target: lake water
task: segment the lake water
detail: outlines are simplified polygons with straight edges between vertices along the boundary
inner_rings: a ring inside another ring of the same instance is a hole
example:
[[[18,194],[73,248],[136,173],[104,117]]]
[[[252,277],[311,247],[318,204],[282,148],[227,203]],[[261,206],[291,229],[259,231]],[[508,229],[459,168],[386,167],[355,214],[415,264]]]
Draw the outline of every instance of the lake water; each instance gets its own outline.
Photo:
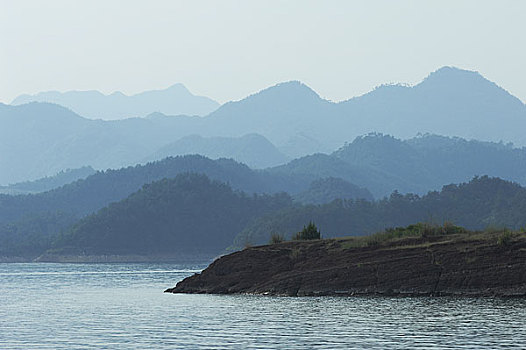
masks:
[[[526,300],[494,299],[349,297],[310,297],[304,298],[249,296],[191,295],[165,294],[163,290],[203,267],[169,264],[0,264],[0,349],[209,349],[411,349],[436,349],[526,348]]]

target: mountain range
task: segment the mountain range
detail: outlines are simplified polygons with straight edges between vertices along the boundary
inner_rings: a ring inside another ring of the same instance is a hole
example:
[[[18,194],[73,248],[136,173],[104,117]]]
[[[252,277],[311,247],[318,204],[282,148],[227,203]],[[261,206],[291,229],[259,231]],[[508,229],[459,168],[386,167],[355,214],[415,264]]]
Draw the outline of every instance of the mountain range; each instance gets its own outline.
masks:
[[[275,194],[280,192],[296,205],[307,204],[323,205],[335,200],[356,200],[360,203],[383,198],[398,198],[400,192],[422,194],[453,182],[466,182],[478,175],[482,176],[491,175],[522,183],[526,183],[526,148],[518,149],[502,143],[475,141],[432,135],[422,135],[416,138],[404,140],[381,134],[372,134],[355,139],[331,154],[316,154],[296,159],[284,165],[260,170],[254,170],[245,165],[230,159],[212,160],[199,155],[171,157],[141,165],[113,170],[99,171],[85,178],[75,170],[72,174],[65,172],[58,176],[31,183],[21,184],[11,187],[38,192],[39,188],[48,191],[27,195],[0,195],[0,233],[4,243],[21,251],[39,251],[40,247],[48,247],[51,238],[84,216],[92,214],[111,203],[124,200],[145,185],[165,178],[170,179],[185,173],[203,174],[214,180],[229,184],[233,190],[254,194]],[[63,185],[70,175],[74,179],[79,176],[79,180]],[[517,223],[502,216],[499,223]],[[80,171],[92,172],[91,167]]]
[[[249,132],[256,132],[266,137],[287,155],[294,158],[308,154],[333,151],[358,136],[374,132],[382,133],[405,139],[421,133],[429,133],[495,142],[511,142],[518,146],[526,146],[526,137],[523,131],[526,127],[526,107],[520,100],[478,73],[451,67],[444,67],[432,73],[420,83],[413,86],[395,85],[384,85],[362,96],[336,103],[325,100],[304,84],[294,81],[276,85],[239,101],[226,103],[207,117],[214,133],[223,136],[237,136]]]
[[[404,139],[413,137],[419,133],[428,133],[494,142],[511,142],[517,146],[526,146],[526,106],[518,99],[477,73],[450,67],[444,67],[432,73],[420,83],[410,87],[399,85],[382,86],[365,95],[337,103],[325,100],[304,84],[293,81],[270,87],[239,101],[226,103],[204,117],[190,116],[168,116],[161,113],[153,113],[144,118],[132,118],[115,121],[88,120],[63,107],[46,103],[32,103],[16,106],[0,105],[0,184],[14,183],[53,175],[65,169],[89,166],[99,170],[137,164],[157,154],[161,156],[169,155],[170,144],[174,145],[174,153],[198,153],[208,149],[225,150],[219,156],[231,157],[256,167],[275,166],[283,163],[286,158],[297,158],[316,153],[330,153],[359,136],[375,131]],[[254,142],[246,151],[232,150],[233,141],[225,138],[242,138],[249,134],[260,134],[278,149],[268,153],[269,143]],[[179,139],[196,135],[207,139],[195,139],[195,149]],[[258,164],[262,154],[276,156]]]
[[[86,118],[93,119],[116,120],[135,117],[142,117],[155,112],[159,112],[171,115],[196,115],[203,116],[210,113],[219,107],[219,103],[207,97],[193,95],[184,85],[179,83],[162,90],[152,90],[129,96],[121,92],[117,92],[107,95],[95,90],[87,91],[70,91],[66,92],[50,91],[42,92],[32,95],[27,94],[19,96],[12,101],[10,105],[19,105],[31,102],[46,102],[61,105]]]
[[[256,167],[274,166],[286,162],[287,158],[261,136],[254,135],[232,139],[226,138],[199,138],[200,143],[188,144],[188,139],[176,142],[182,138],[197,133],[203,124],[204,118],[193,116],[168,116],[158,113],[152,114],[145,118],[132,118],[116,121],[91,120],[84,118],[61,106],[52,104],[36,102],[18,106],[0,105],[0,184],[4,185],[52,176],[63,170],[90,166],[98,170],[123,167],[153,160],[170,155],[178,155],[182,150],[190,154],[203,153],[214,158],[224,156],[247,162]]]
[[[526,185],[526,148],[516,148],[508,144],[478,141],[434,135],[421,135],[412,139],[404,140],[381,134],[370,134],[359,137],[330,154],[315,154],[295,159],[285,164],[256,171],[234,160],[220,158],[221,153],[227,154],[230,150],[237,157],[243,156],[241,150],[245,148],[257,152],[246,139],[267,144],[266,153],[260,153],[260,162],[266,161],[275,149],[257,135],[224,140],[227,147],[221,148],[222,138],[203,138],[196,136],[196,145],[203,141],[202,151],[208,151],[220,159],[214,161],[199,155],[169,158],[138,166],[97,172],[88,167],[72,171],[61,172],[54,176],[31,182],[20,183],[0,188],[0,192],[11,194],[35,193],[54,190],[50,193],[59,193],[73,187],[67,183],[86,177],[85,181],[75,182],[75,188],[81,189],[85,205],[93,198],[99,201],[105,198],[118,200],[147,183],[184,172],[204,173],[216,180],[227,181],[235,188],[251,193],[273,193],[281,191],[287,192],[300,202],[317,203],[328,202],[336,198],[381,198],[394,192],[424,194],[431,190],[438,190],[445,184],[465,182],[476,176],[490,175]],[[67,204],[66,208],[75,208],[76,204]],[[117,197],[107,197],[113,193],[120,193]],[[61,198],[66,203],[70,203],[72,199]],[[98,205],[89,208],[97,209]],[[120,188],[125,189],[121,194]],[[64,185],[64,189],[57,189]]]
[[[359,137],[329,155],[325,154],[315,154],[295,159],[284,165],[266,169],[268,173],[292,176],[306,183],[322,178],[334,177],[344,179],[355,185],[366,188],[377,198],[388,196],[395,190],[405,193],[424,194],[431,190],[438,190],[445,184],[465,182],[476,176],[488,175],[517,182],[526,186],[526,148],[515,148],[508,144],[468,140],[456,137],[447,137],[435,135],[422,135],[404,141],[388,135],[378,134],[370,134]]]

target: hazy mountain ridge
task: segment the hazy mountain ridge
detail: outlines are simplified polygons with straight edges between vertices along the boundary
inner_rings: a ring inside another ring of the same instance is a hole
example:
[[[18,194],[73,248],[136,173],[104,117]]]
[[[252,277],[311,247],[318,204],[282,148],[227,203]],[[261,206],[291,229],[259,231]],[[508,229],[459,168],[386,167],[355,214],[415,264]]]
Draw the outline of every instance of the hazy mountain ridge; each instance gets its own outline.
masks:
[[[187,132],[195,135],[203,126],[203,118],[184,116],[168,116],[158,113],[151,114],[146,118],[133,118],[116,121],[107,121],[86,119],[59,105],[43,103],[31,103],[20,106],[0,105],[0,125],[4,126],[0,130],[0,184],[4,184],[37,179],[55,174],[65,169],[82,167],[88,165],[98,170],[123,167],[142,162],[161,159],[171,153],[170,145],[181,146],[180,139],[186,136]],[[286,162],[288,159],[263,137],[251,134],[235,140],[226,138],[200,139],[200,143],[184,145],[183,151],[173,154],[202,154],[217,157],[236,158],[257,167],[265,167]]]
[[[322,99],[310,88],[299,82],[292,81],[271,87],[240,101],[228,103],[206,117],[213,120],[213,131],[224,136],[238,136],[243,133],[256,132],[266,137],[289,156],[296,157],[311,153],[332,151],[351,139],[372,132],[381,132],[401,138],[410,138],[419,133],[430,133],[496,142],[512,142],[519,146],[526,145],[526,138],[521,131],[526,129],[526,107],[521,101],[478,73],[451,67],[444,67],[432,73],[420,83],[413,86],[384,85],[362,96],[336,103]],[[294,139],[299,136],[312,140],[309,149],[294,147]],[[232,126],[228,121],[236,121]]]
[[[49,177],[45,177],[34,181],[30,181],[12,184],[7,186],[0,186],[0,193],[15,195],[18,194],[29,194],[43,192],[51,190],[87,177],[97,172],[91,167],[87,166],[75,169],[67,169]]]
[[[325,177],[338,177],[371,191],[376,198],[387,196],[395,190],[405,193],[414,193],[423,194],[430,190],[439,190],[444,184],[465,182],[475,176],[489,175],[517,182],[526,185],[526,148],[516,148],[500,143],[478,141],[432,135],[424,135],[407,140],[401,140],[388,135],[378,134],[369,134],[355,139],[330,155],[319,154],[296,159],[285,165],[267,169],[271,173],[293,175],[309,181]]]
[[[510,145],[505,145],[501,143],[486,142],[434,135],[426,135],[406,140],[397,139],[391,136],[377,134],[360,137],[332,154],[336,157],[356,166],[364,167],[391,174],[403,179],[411,184],[411,190],[399,189],[405,192],[425,193],[426,191],[438,189],[448,183],[459,183],[467,181],[474,176],[490,175],[526,185],[526,148],[514,148]]]
[[[146,184],[166,178],[172,178],[182,173],[191,172],[205,174],[215,180],[230,183],[235,189],[242,189],[248,192],[272,192],[273,183],[244,165],[225,159],[214,161],[198,155],[169,158],[161,161],[114,170],[100,171],[90,176],[47,192],[30,195],[20,195],[14,196],[0,195],[0,222],[8,222],[18,220],[24,215],[52,211],[60,211],[67,212],[79,217],[89,214],[103,207],[111,202],[122,200]]]
[[[264,137],[258,134],[248,134],[238,138],[216,137],[202,137],[198,135],[187,136],[180,139],[161,148],[148,158],[148,160],[157,160],[172,156],[191,154],[198,154],[212,159],[225,158],[231,158],[238,162],[244,163],[252,168],[265,168],[286,163],[289,159]]]
[[[94,119],[115,120],[136,117],[142,117],[154,112],[175,115],[207,115],[219,107],[219,103],[207,97],[192,95],[183,84],[175,84],[165,89],[159,90],[152,90],[132,95],[126,95],[118,91],[108,95],[93,90],[89,91],[69,91],[65,92],[51,91],[41,92],[34,95],[22,95],[14,99],[10,104],[19,105],[31,102],[46,102],[58,104],[68,108],[87,118]]]
[[[191,127],[199,128],[201,117],[132,118],[116,121],[107,121],[86,119],[59,105],[36,102],[18,106],[0,105],[0,164],[0,182],[5,184],[37,179],[55,174],[67,168],[77,168],[88,165],[96,169],[118,168],[136,164],[166,144],[185,135],[183,131],[178,132],[177,125],[189,125],[186,130],[195,131]]]
[[[319,152],[330,153],[356,137],[371,132],[380,132],[400,138],[410,138],[419,133],[430,133],[489,141],[512,142],[519,146],[526,145],[526,106],[519,100],[477,73],[449,67],[444,67],[431,74],[422,82],[411,87],[401,86],[383,86],[365,95],[335,104],[321,98],[311,89],[298,81],[284,83],[268,88],[239,101],[227,103],[205,117],[174,116],[170,117],[159,113],[150,114],[148,118],[134,118],[117,121],[87,120],[59,106],[39,103],[16,106],[0,106],[0,184],[13,183],[52,175],[64,169],[89,165],[97,169],[117,168],[140,162],[170,143],[190,135],[199,135],[203,137],[228,137],[239,138],[256,132],[267,139],[288,157],[296,158]],[[249,155],[245,162],[256,165],[258,157]]]
[[[247,166],[230,159],[222,159],[214,160],[198,155],[189,155],[166,158],[162,160],[140,165],[113,170],[99,171],[87,177],[46,192],[27,195],[6,195],[0,194],[0,223],[6,223],[18,220],[25,215],[59,211],[70,213],[78,217],[84,216],[102,208],[109,203],[121,200],[139,189],[146,184],[166,178],[173,178],[182,173],[195,173],[204,174],[213,180],[228,183],[233,189],[243,191],[247,193],[271,193],[286,192],[293,195],[307,190],[312,181],[322,178],[329,177],[324,174],[317,176],[298,176],[293,173],[286,173],[272,172],[265,170],[256,171],[251,169]],[[356,193],[368,193],[361,190]]]
[[[404,189],[408,189],[411,185],[406,181],[393,175],[370,168],[365,168],[351,164],[334,156],[323,154],[315,154],[296,159],[284,165],[272,168],[266,169],[267,172],[284,176],[293,176],[307,183],[323,178],[340,178],[361,187],[367,188],[375,197],[380,197],[387,193],[391,193],[393,188]]]
[[[251,132],[263,135],[290,157],[312,153],[331,151],[338,146],[324,137],[332,130],[335,108],[335,104],[323,99],[309,87],[298,81],[291,81],[278,84],[251,95],[239,101],[226,103],[206,117],[210,130],[222,136],[234,137]],[[302,143],[303,149],[296,149],[294,140],[307,138],[310,142]],[[320,116],[325,116],[325,120],[320,120]]]
[[[520,146],[526,145],[525,138],[520,131],[526,124],[526,107],[521,101],[499,86],[483,77],[479,73],[451,67],[444,67],[432,73],[420,83],[414,86],[384,85],[362,96],[340,103],[342,108],[367,116],[369,130],[363,130],[363,133],[380,132],[403,138],[412,137],[418,133],[430,133],[496,142],[502,141],[515,143]]]

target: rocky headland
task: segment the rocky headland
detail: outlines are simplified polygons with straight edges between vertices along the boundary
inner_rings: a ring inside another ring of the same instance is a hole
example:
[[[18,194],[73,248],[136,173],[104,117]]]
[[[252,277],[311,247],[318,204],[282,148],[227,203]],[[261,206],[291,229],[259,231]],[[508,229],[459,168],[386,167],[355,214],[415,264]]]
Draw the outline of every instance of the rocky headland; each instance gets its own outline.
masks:
[[[382,241],[368,237],[286,242],[249,248],[221,257],[200,273],[189,277],[165,292],[178,293],[253,294],[296,296],[347,295],[433,296],[485,296],[526,297],[526,233],[497,232],[493,233],[467,233],[426,237],[404,237]]]

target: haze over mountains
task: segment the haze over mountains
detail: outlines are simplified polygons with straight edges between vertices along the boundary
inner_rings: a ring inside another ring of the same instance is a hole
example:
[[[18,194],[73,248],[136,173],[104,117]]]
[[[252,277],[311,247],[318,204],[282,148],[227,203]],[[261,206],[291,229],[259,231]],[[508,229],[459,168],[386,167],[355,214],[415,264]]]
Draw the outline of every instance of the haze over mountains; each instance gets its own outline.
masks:
[[[0,186],[0,193],[16,195],[21,194],[31,194],[43,192],[51,190],[87,177],[94,174],[95,170],[88,166],[75,169],[67,169],[53,176],[43,178],[33,181],[29,181],[12,184],[8,186]]]
[[[390,225],[407,224],[433,214],[440,218],[460,220],[472,229],[494,224],[518,227],[523,224],[524,190],[519,184],[526,185],[526,107],[522,102],[476,73],[445,66],[414,86],[382,86],[365,95],[338,103],[325,100],[304,84],[295,81],[278,84],[238,101],[226,103],[205,116],[189,115],[169,115],[149,110],[139,117],[116,120],[96,120],[84,117],[61,105],[42,102],[13,105],[0,104],[0,193],[0,223],[0,255],[34,257],[53,247],[104,254],[167,253],[171,248],[154,243],[158,240],[172,246],[184,241],[178,250],[199,249],[199,242],[192,241],[191,231],[199,232],[201,239],[210,239],[206,253],[221,252],[238,233],[237,244],[252,237],[262,244],[272,229],[287,233],[311,217],[335,231],[330,234],[363,233]],[[246,209],[245,214],[233,224],[218,218],[226,215],[229,219]],[[92,99],[93,109],[109,111],[100,100]],[[473,218],[470,211],[477,201],[485,202]],[[469,183],[468,187],[442,187],[452,183]],[[200,208],[206,212],[207,220],[199,220]],[[90,94],[80,94],[83,102],[91,100]],[[150,96],[167,97],[160,92],[151,92]],[[212,201],[215,194],[226,201]],[[439,195],[430,191],[443,189]],[[154,233],[144,233],[154,226]],[[502,195],[512,198],[503,202]]]
[[[93,212],[112,202],[121,200],[146,184],[166,178],[172,178],[182,173],[189,172],[204,174],[213,179],[230,184],[234,189],[252,193],[268,193],[286,192],[300,202],[309,203],[325,203],[337,198],[357,198],[372,199],[371,193],[377,198],[390,195],[394,190],[423,194],[430,190],[438,190],[445,184],[468,181],[475,176],[490,175],[526,184],[526,149],[516,149],[501,144],[442,137],[430,135],[404,141],[383,135],[370,135],[356,140],[330,155],[318,154],[294,160],[285,165],[257,171],[232,160],[222,159],[214,161],[198,155],[170,158],[144,165],[94,173],[86,178],[49,191],[33,195],[19,196],[0,195],[0,222],[5,224],[31,216],[57,212],[66,213],[78,218]]]
[[[33,103],[17,106],[0,105],[0,185],[54,175],[64,169],[91,166],[96,169],[116,168],[141,162],[157,154],[161,156],[171,155],[169,144],[175,145],[174,154],[203,152],[212,157],[219,155],[236,159],[256,167],[274,166],[284,163],[287,158],[296,158],[319,152],[330,153],[359,136],[372,132],[380,132],[402,138],[410,138],[419,133],[430,133],[488,141],[512,142],[517,146],[526,145],[526,107],[521,101],[477,73],[449,67],[444,67],[431,74],[419,84],[412,87],[400,86],[382,86],[365,95],[338,103],[324,100],[308,87],[300,82],[281,83],[239,101],[227,103],[205,117],[187,116],[167,116],[156,112],[147,117],[112,121],[92,120],[86,119],[60,106],[43,103]],[[271,148],[267,142],[255,142],[242,151],[232,146],[234,141],[224,138],[243,138],[248,134],[260,134],[259,140],[265,138],[278,149],[268,152]],[[211,139],[196,141],[194,146],[185,145],[180,139],[194,134]],[[269,159],[259,163],[262,154],[269,155]],[[227,151],[213,155],[212,149]]]
[[[417,133],[429,133],[487,141],[503,142],[511,142],[518,146],[526,146],[526,137],[522,131],[526,125],[526,108],[524,103],[494,83],[489,81],[478,73],[450,67],[444,67],[432,73],[420,83],[412,87],[400,86],[382,86],[365,95],[343,102],[344,108],[362,116],[361,120],[367,129],[362,132],[379,132],[402,138],[414,137]]]
[[[428,190],[439,190],[443,185],[468,181],[474,176],[491,175],[526,185],[526,148],[517,149],[505,144],[461,139],[434,135],[424,135],[404,141],[387,135],[371,134],[357,138],[331,154],[315,154],[295,159],[287,164],[267,169],[269,173],[293,176],[305,182],[313,181],[320,178],[336,177],[344,179],[358,186],[366,188],[377,198],[388,196],[395,190],[405,193],[425,194]]]
[[[20,95],[12,101],[10,105],[18,105],[33,102],[46,102],[58,104],[68,108],[81,116],[91,119],[115,120],[136,117],[142,117],[155,112],[159,112],[171,115],[196,115],[203,116],[208,114],[219,107],[219,103],[207,97],[194,95],[182,84],[175,84],[165,89],[147,91],[129,96],[117,91],[109,95],[105,95],[98,91],[71,91],[65,92],[51,91],[43,92],[33,95]]]
[[[444,67],[432,73],[420,83],[412,87],[398,85],[382,86],[365,95],[338,103],[333,103],[321,98],[307,86],[299,82],[288,82],[271,87],[240,101],[227,103],[208,116],[214,132],[223,136],[238,136],[250,130],[266,137],[288,156],[296,157],[311,153],[333,151],[358,136],[372,132],[379,132],[402,138],[413,137],[419,133],[430,133],[488,141],[512,142],[518,146],[526,146],[526,137],[523,131],[526,127],[526,107],[521,101],[477,73],[450,67]]]
[[[192,135],[184,137],[163,147],[148,158],[148,160],[157,160],[172,156],[195,154],[203,155],[213,159],[224,158],[232,158],[247,165],[252,168],[265,168],[285,163],[290,159],[282,153],[271,143],[265,138],[258,134],[248,134],[241,137],[202,137],[198,135]]]

